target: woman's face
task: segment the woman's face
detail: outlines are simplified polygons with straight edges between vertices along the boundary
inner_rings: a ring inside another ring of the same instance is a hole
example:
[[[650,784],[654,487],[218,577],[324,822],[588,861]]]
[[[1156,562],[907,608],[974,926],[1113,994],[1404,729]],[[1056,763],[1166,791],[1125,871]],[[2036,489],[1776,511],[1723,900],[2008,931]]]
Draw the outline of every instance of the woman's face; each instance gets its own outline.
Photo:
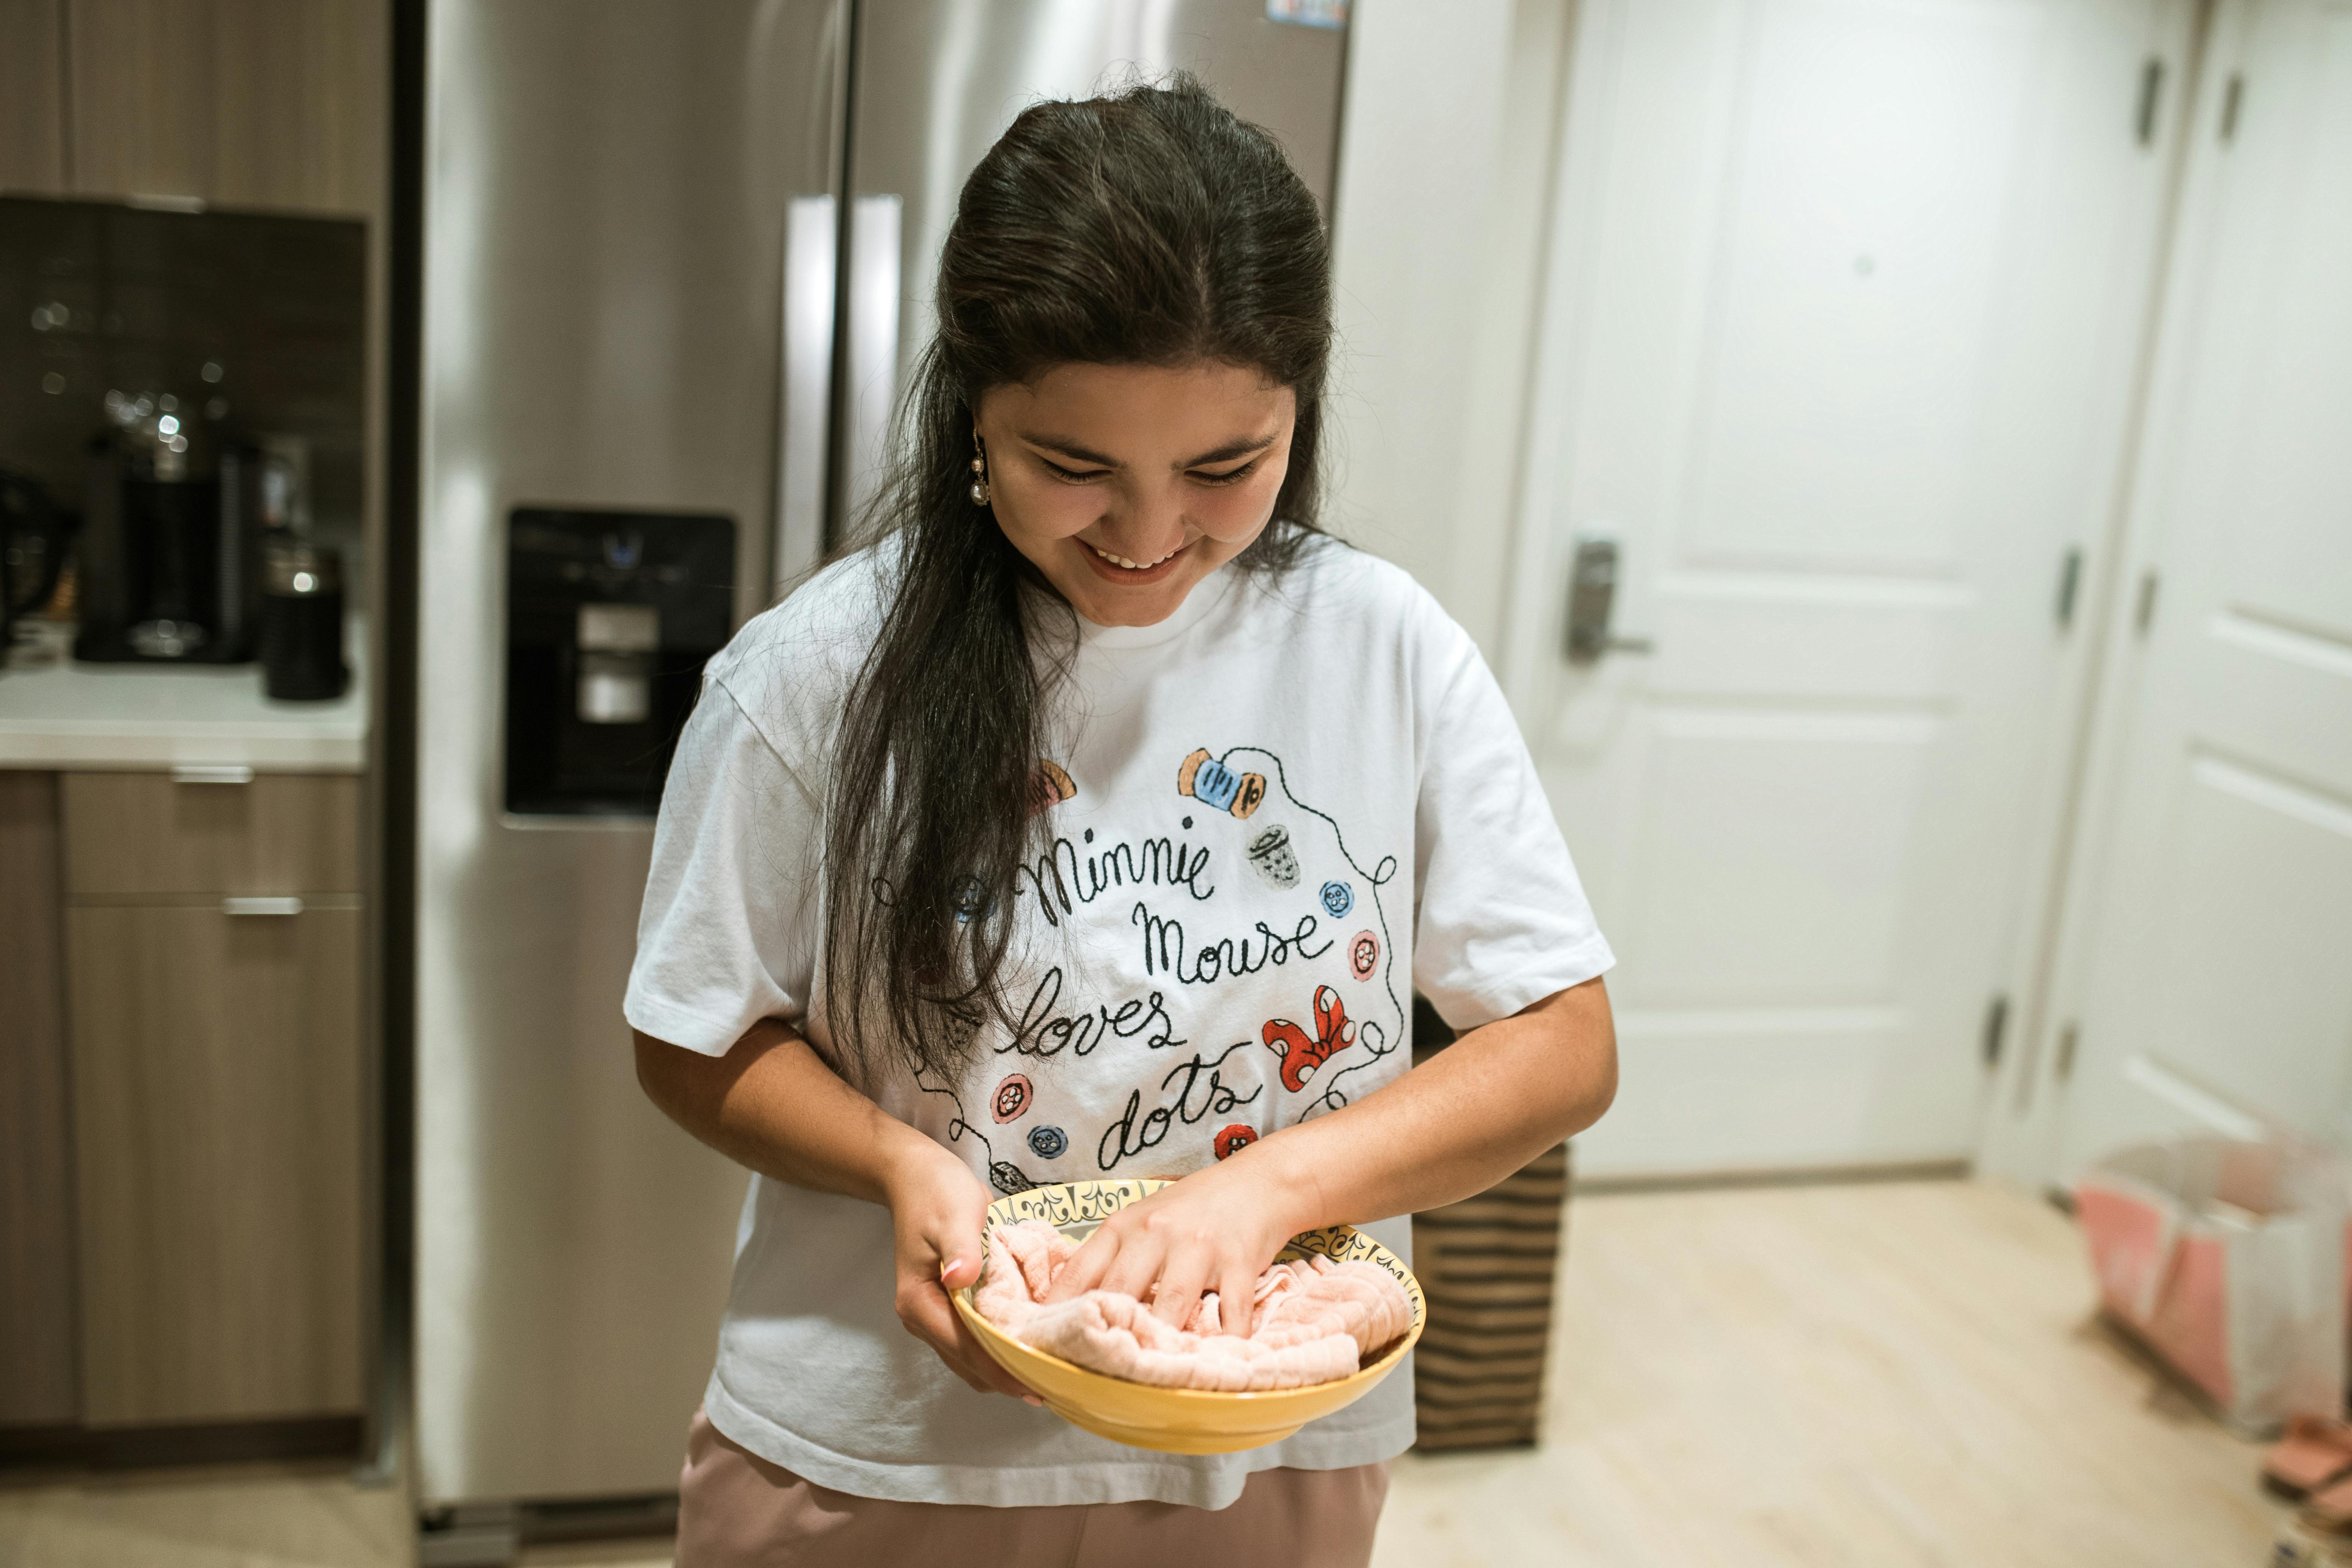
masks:
[[[1149,626],[1171,615],[1197,583],[1248,546],[1266,526],[1286,472],[1297,408],[1292,389],[1269,384],[1257,371],[1200,361],[1177,367],[1071,363],[1056,366],[1028,384],[991,388],[980,398],[977,430],[985,446],[991,509],[1006,535],[1088,621],[1106,626]]]

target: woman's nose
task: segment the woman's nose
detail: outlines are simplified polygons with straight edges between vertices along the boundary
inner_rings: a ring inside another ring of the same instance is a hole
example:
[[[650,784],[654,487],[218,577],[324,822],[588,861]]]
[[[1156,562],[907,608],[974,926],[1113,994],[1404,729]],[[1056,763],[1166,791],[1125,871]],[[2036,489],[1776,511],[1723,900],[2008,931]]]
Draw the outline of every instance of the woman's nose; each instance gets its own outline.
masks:
[[[1106,519],[1107,531],[1118,541],[1122,552],[1139,560],[1153,560],[1181,545],[1184,536],[1184,500],[1179,485],[1171,482],[1138,488],[1120,499],[1123,503]]]

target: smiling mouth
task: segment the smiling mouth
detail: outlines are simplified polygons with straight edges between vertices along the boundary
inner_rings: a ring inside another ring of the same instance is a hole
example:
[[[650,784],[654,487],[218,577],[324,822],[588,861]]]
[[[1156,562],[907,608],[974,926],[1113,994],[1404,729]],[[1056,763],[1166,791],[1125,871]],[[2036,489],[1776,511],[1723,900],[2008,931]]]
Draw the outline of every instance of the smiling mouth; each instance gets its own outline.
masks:
[[[1171,558],[1184,547],[1181,544],[1160,557],[1149,562],[1138,562],[1087,543],[1087,547],[1104,560],[1125,570],[1140,571],[1156,567]]]

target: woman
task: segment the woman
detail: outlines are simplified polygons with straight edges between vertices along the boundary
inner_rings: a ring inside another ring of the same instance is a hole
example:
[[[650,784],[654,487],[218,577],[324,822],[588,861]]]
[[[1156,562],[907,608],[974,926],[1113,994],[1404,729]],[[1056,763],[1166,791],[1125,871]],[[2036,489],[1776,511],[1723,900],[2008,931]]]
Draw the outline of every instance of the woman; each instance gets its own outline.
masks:
[[[940,261],[937,334],[916,386],[910,442],[878,532],[743,630],[711,665],[668,779],[626,1006],[646,1092],[689,1131],[753,1170],[730,1306],[683,1480],[680,1563],[897,1562],[926,1549],[963,1563],[1364,1562],[1392,1458],[1413,1435],[1407,1376],[1265,1450],[1192,1458],[1126,1448],[1062,1423],[983,1353],[947,1300],[979,1273],[985,1204],[1042,1182],[1147,1175],[1179,1179],[1101,1227],[1055,1288],[1126,1289],[1180,1321],[1204,1290],[1243,1300],[1289,1235],[1328,1224],[1379,1222],[1473,1194],[1601,1113],[1614,1090],[1614,1046],[1601,974],[1611,963],[1509,712],[1469,638],[1404,574],[1317,532],[1317,451],[1329,339],[1328,247],[1315,204],[1272,142],[1182,79],[1024,112],[971,176]],[[1408,1077],[1410,994],[1417,985],[1465,1035]]]

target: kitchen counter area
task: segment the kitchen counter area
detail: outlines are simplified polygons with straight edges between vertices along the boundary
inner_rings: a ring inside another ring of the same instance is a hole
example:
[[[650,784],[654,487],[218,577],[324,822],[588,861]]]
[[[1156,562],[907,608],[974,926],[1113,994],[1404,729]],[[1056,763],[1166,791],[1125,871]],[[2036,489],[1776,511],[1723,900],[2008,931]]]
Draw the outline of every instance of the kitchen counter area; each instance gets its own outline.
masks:
[[[333,701],[270,701],[259,667],[74,662],[65,623],[35,623],[0,671],[0,1143],[12,1156],[0,1179],[0,1460],[54,1463],[205,1458],[225,1452],[351,1455],[362,1441],[368,1357],[364,967],[368,689],[365,634],[355,616],[345,626],[350,684]]]
[[[378,0],[186,0],[160,10],[46,4],[10,9],[0,89],[14,117],[0,150],[0,1471],[357,1456],[371,1450],[380,1257],[376,820],[371,721],[382,676],[366,629],[383,500],[387,7]]]
[[[39,644],[20,649],[0,675],[0,769],[158,769],[232,765],[269,772],[358,773],[365,766],[369,709],[367,640],[362,621],[354,616],[348,629],[346,655],[352,677],[342,697],[328,702],[283,702],[265,698],[259,670],[252,664],[209,667],[76,663],[64,656],[65,627],[38,627]]]

